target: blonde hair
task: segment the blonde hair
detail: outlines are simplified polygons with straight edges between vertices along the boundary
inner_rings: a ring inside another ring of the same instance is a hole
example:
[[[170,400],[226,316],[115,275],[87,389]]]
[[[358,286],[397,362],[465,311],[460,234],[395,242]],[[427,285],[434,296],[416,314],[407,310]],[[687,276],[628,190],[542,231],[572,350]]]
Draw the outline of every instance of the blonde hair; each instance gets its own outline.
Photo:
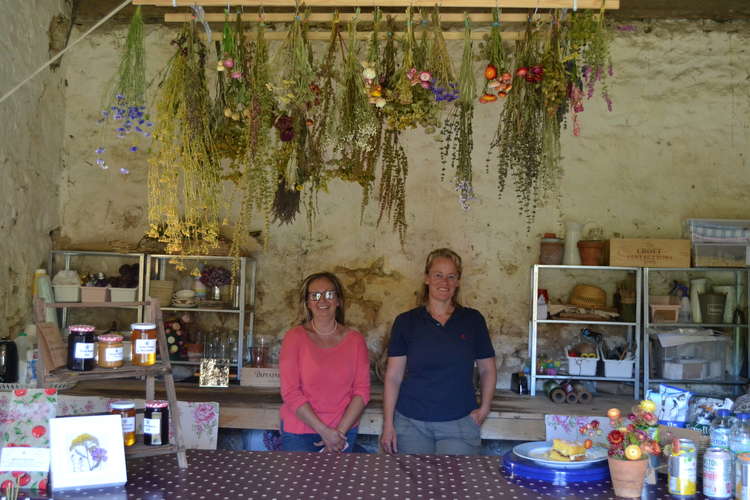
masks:
[[[339,303],[335,315],[336,321],[341,324],[345,324],[345,316],[344,311],[345,301],[343,288],[340,281],[333,273],[327,272],[319,272],[307,276],[303,281],[300,287],[300,301],[305,318],[302,322],[312,320],[312,314],[307,305],[308,290],[311,283],[317,279],[324,278],[328,280],[333,284]]]
[[[440,249],[433,250],[427,257],[425,264],[425,275],[429,275],[430,270],[434,261],[438,258],[446,258],[452,261],[456,268],[460,280],[462,273],[462,259],[457,253],[447,248],[438,248]],[[421,298],[421,304],[423,305],[427,303],[429,298],[429,287],[424,283]],[[459,299],[459,295],[460,287],[457,287],[451,301],[454,306],[460,306]]]

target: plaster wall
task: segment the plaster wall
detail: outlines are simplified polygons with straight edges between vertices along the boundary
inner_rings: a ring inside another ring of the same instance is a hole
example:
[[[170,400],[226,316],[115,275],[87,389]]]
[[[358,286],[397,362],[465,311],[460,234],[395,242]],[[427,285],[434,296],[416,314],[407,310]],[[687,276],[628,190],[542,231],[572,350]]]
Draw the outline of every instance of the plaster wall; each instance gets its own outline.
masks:
[[[46,259],[51,246],[50,233],[60,224],[59,193],[62,142],[65,117],[63,69],[45,70],[0,105],[0,205],[0,316],[0,336],[15,335],[30,319],[31,285],[35,268],[46,267]],[[52,56],[58,41],[67,34],[66,19],[70,18],[70,2],[62,0],[10,0],[0,18],[0,94],[4,94]]]
[[[750,218],[747,206],[750,178],[747,168],[750,149],[749,22],[660,21],[634,24],[634,31],[617,31],[612,48],[615,74],[608,82],[614,107],[611,113],[598,95],[585,103],[581,137],[573,137],[570,129],[563,131],[563,176],[559,201],[538,209],[535,222],[529,230],[519,213],[510,179],[504,195],[498,199],[496,171],[484,171],[488,145],[496,127],[499,104],[476,106],[474,129],[474,183],[477,197],[468,211],[461,210],[448,175],[440,181],[441,164],[435,138],[416,131],[404,133],[404,143],[410,160],[407,192],[408,241],[403,249],[389,225],[376,226],[377,206],[371,202],[360,225],[360,189],[337,181],[319,198],[320,213],[310,233],[302,215],[293,225],[272,228],[268,250],[257,249],[253,254],[258,261],[256,332],[279,336],[301,318],[295,300],[298,282],[311,271],[332,270],[343,279],[348,295],[348,317],[351,324],[367,334],[373,356],[379,353],[394,316],[414,306],[427,252],[446,245],[462,255],[465,266],[461,289],[463,303],[479,309],[486,317],[497,351],[501,385],[507,385],[510,373],[521,368],[526,355],[527,321],[529,314],[529,268],[538,258],[539,237],[545,232],[563,233],[565,220],[591,221],[603,229],[605,237],[680,238],[682,220],[691,217],[722,218]],[[115,240],[136,244],[146,229],[146,165],[143,157],[113,155],[112,168],[104,172],[94,165],[94,150],[99,146],[98,131],[99,95],[115,69],[125,27],[96,34],[66,60],[67,86],[62,206],[62,245],[99,246]],[[152,76],[169,58],[172,27],[147,26],[148,71]],[[542,342],[559,347],[577,334],[577,329],[546,332]],[[557,288],[550,286],[553,297],[566,297],[571,285],[562,280]],[[116,170],[122,163],[132,172],[124,178]],[[460,45],[451,47],[458,58]]]

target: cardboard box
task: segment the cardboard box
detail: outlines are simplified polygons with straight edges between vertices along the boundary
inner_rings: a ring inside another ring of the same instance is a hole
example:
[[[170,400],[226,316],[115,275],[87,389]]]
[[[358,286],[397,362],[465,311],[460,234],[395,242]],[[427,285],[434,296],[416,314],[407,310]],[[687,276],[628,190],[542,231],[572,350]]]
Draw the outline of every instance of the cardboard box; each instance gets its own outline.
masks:
[[[640,267],[685,268],[690,268],[691,246],[690,240],[684,239],[610,239],[608,247],[608,258],[609,266]]]
[[[280,370],[277,368],[263,368],[243,367],[240,382],[240,386],[247,386],[265,388],[280,388]]]

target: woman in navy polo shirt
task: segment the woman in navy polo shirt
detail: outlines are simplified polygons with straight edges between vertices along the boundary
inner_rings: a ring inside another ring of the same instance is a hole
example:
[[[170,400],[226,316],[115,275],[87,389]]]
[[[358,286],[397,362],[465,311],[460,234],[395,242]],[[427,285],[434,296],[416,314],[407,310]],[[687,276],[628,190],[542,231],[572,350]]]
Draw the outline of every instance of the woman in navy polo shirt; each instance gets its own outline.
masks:
[[[484,318],[477,310],[461,306],[458,297],[462,267],[461,258],[453,251],[443,248],[432,251],[426,260],[422,306],[398,315],[392,327],[384,389],[384,419],[381,445],[386,453],[451,454],[478,454],[481,444],[480,427],[489,412],[496,384],[495,354]],[[475,361],[479,370],[481,390],[481,404],[477,404],[473,380],[473,372]]]

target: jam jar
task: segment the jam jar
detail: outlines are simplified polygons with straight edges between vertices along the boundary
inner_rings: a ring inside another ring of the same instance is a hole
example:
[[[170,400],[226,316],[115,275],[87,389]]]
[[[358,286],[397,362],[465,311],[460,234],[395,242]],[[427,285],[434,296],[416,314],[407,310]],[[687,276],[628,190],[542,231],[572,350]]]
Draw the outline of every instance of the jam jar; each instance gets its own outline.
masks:
[[[69,325],[67,367],[69,370],[80,371],[89,371],[94,369],[96,365],[95,356],[95,340],[94,335],[95,327],[91,325]]]
[[[132,347],[132,364],[139,366],[149,366],[154,365],[156,361],[157,343],[157,331],[155,323],[133,323],[131,326],[132,333],[131,337]]]
[[[135,423],[136,413],[134,401],[119,400],[121,401],[113,401],[110,405],[110,413],[120,415],[122,420],[122,428],[124,443],[125,446],[130,446],[134,445],[136,441]]]
[[[98,340],[98,366],[108,368],[117,368],[123,366],[124,362],[123,337],[119,335],[111,334],[104,335],[100,335],[97,340]]]
[[[169,410],[167,401],[159,400],[150,400],[145,402],[145,408],[143,424],[144,445],[165,445],[169,443]]]

